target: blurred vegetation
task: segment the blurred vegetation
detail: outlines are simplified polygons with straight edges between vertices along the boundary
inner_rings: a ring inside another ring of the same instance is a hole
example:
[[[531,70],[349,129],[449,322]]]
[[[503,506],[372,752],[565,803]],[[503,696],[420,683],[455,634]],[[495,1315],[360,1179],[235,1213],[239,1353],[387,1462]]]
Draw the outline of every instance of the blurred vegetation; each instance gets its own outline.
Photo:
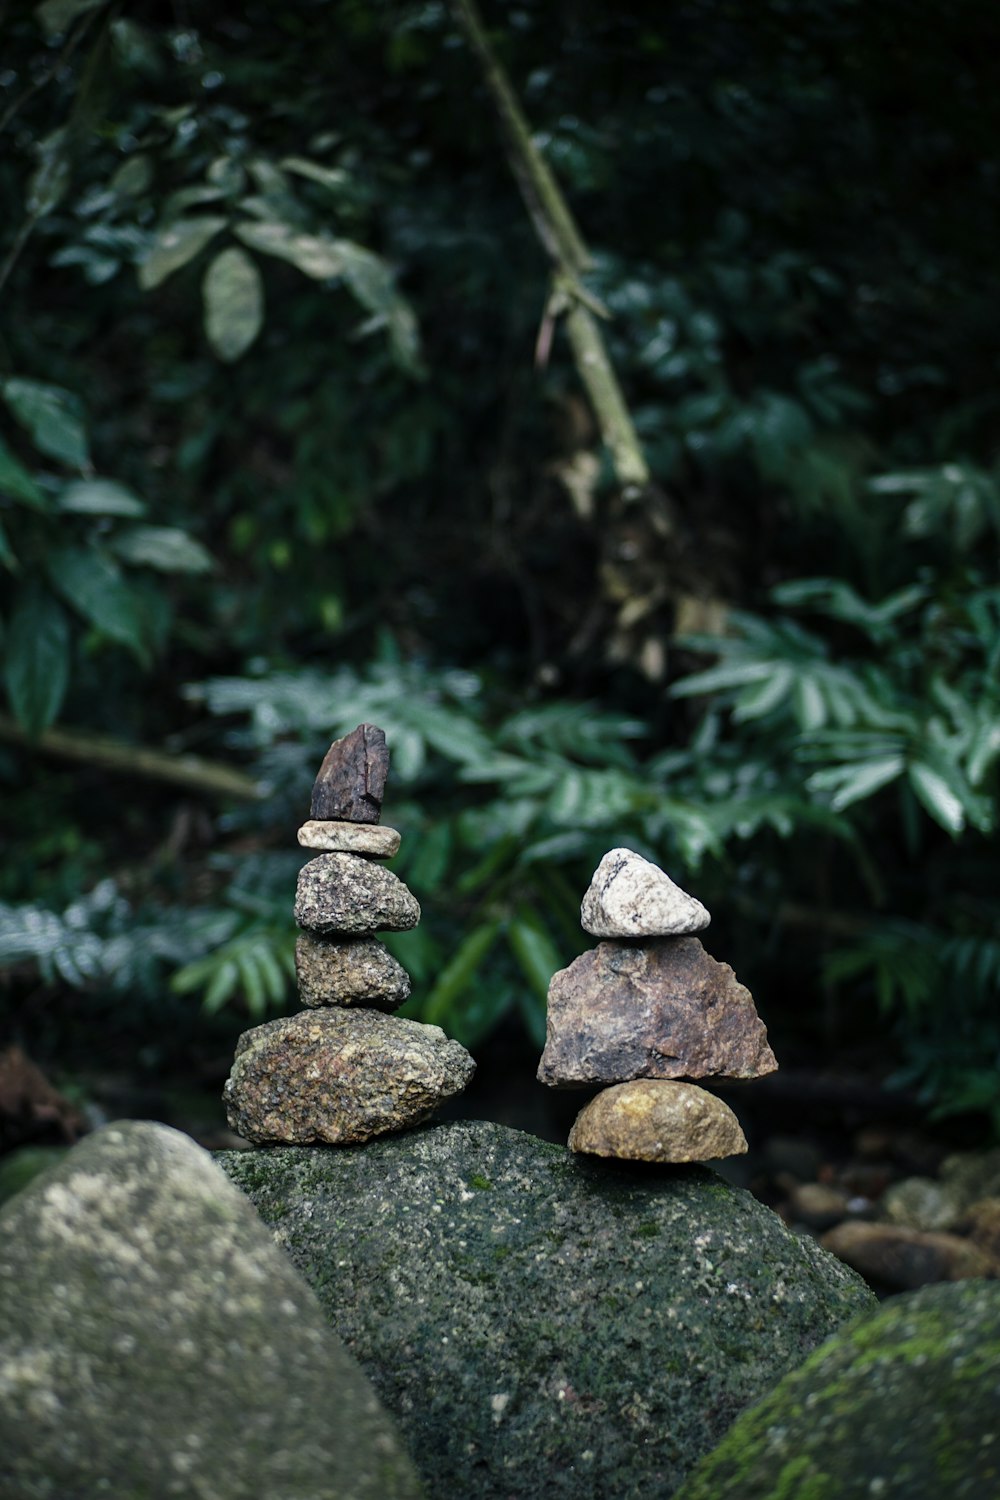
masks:
[[[0,873],[0,954],[9,1034],[55,1057],[97,1021],[154,1067],[292,1002],[294,834],[326,744],[365,718],[385,727],[394,759],[386,819],[405,834],[396,867],[424,906],[422,926],[389,941],[415,979],[408,1010],[478,1045],[510,1014],[540,1041],[547,978],[584,946],[577,904],[601,853],[624,842],[687,881],[715,912],[713,948],[752,986],[773,1032],[828,1056],[867,1041],[940,1112],[981,1111],[1000,1134],[1000,861],[996,824],[1000,713],[997,237],[1000,105],[985,59],[997,54],[1000,15],[986,5],[694,0],[668,7],[580,0],[486,7],[489,33],[594,256],[579,293],[595,308],[655,482],[638,493],[620,489],[562,332],[564,302],[507,165],[492,101],[448,5],[330,0],[181,9],[89,0],[49,0],[3,13],[0,159],[0,648],[8,711],[0,723],[5,858]],[[245,772],[227,798],[210,771]],[[140,776],[113,769],[123,745]]]

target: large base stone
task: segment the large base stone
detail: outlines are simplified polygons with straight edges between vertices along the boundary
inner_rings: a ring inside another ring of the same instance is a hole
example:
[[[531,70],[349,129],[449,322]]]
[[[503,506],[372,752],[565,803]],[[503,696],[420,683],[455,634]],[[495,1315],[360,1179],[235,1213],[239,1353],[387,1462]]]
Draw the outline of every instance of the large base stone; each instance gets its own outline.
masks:
[[[351,1144],[365,1141],[378,1134],[403,1129],[423,1120],[444,1100],[462,1091],[473,1075],[476,1064],[461,1043],[447,1038],[440,1028],[366,1009],[304,1011],[257,1026],[241,1036],[224,1094],[228,1123],[239,1136],[258,1144]]]
[[[773,1213],[705,1168],[636,1166],[583,1157],[496,1124],[461,1122],[420,1129],[349,1152],[285,1148],[218,1156],[318,1293],[330,1319],[401,1424],[431,1494],[471,1500],[665,1500],[746,1405],[762,1396],[840,1323],[875,1304],[861,1280],[813,1243],[790,1234]]]

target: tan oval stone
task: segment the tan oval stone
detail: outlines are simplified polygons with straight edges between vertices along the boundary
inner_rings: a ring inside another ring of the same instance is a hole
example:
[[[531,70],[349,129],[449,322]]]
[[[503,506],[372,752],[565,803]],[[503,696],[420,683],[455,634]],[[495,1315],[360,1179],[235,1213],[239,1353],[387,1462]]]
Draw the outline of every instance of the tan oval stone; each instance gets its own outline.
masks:
[[[401,834],[396,830],[384,825],[327,820],[309,820],[298,829],[297,838],[301,847],[327,852],[347,852],[370,858],[390,858],[397,853],[401,842]]]
[[[605,1089],[578,1114],[567,1143],[574,1152],[653,1162],[698,1162],[745,1153],[748,1146],[735,1114],[721,1100],[695,1085],[651,1080],[636,1080]]]

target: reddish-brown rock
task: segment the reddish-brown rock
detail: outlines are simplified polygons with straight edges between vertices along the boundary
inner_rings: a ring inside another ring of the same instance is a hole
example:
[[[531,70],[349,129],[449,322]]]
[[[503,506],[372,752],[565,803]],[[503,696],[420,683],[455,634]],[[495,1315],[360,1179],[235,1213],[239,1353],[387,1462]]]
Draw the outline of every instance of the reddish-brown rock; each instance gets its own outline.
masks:
[[[686,936],[633,945],[603,942],[554,975],[548,993],[547,1040],[538,1071],[539,1081],[557,1087],[585,1086],[638,1079],[757,1078],[778,1067],[749,991],[738,982],[731,968],[708,955],[697,938]]]
[[[871,1281],[899,1290],[912,1290],[929,1283],[993,1276],[999,1271],[996,1262],[978,1246],[958,1235],[924,1231],[887,1224],[850,1221],[837,1225],[821,1238],[822,1246]]]
[[[310,815],[313,820],[333,820],[363,823],[378,823],[389,767],[389,754],[383,730],[371,724],[361,724],[351,733],[332,743],[324,758],[312,791]]]

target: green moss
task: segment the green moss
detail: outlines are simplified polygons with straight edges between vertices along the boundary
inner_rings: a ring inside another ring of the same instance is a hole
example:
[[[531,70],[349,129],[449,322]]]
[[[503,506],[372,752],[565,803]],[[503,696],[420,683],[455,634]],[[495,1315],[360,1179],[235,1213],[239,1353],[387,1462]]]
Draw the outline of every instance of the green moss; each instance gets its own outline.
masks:
[[[481,1191],[491,1190],[492,1184],[488,1178],[481,1174],[475,1173],[468,1180],[468,1184],[471,1188]]]
[[[658,1236],[661,1231],[661,1226],[655,1221],[649,1220],[643,1222],[636,1228],[635,1233],[637,1237],[650,1238]]]

